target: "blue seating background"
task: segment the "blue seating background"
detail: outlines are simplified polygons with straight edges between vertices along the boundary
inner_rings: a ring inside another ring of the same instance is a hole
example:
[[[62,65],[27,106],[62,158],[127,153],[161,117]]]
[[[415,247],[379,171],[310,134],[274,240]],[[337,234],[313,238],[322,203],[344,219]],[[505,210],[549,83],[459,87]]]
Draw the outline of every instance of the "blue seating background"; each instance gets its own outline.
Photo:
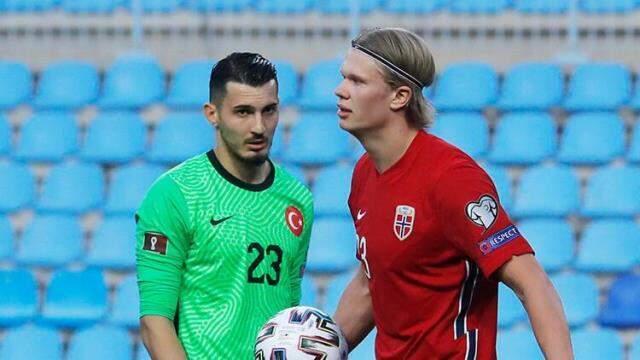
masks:
[[[214,62],[195,59],[169,73],[151,56],[124,56],[103,70],[82,62],[53,63],[38,73],[19,63],[0,60],[0,289],[0,359],[20,359],[19,350],[27,346],[47,358],[83,358],[98,351],[107,358],[144,358],[137,333],[137,294],[134,271],[133,214],[149,185],[166,169],[214,146],[214,130],[197,110],[207,99],[208,73]],[[633,69],[620,64],[589,63],[570,70],[546,63],[521,63],[503,73],[483,63],[458,63],[445,67],[427,93],[439,110],[432,132],[470,152],[494,179],[502,202],[530,240],[564,302],[578,358],[619,358],[640,355],[640,121],[633,99],[640,98],[640,83]],[[320,60],[302,72],[285,60],[278,61],[284,110],[293,115],[279,126],[272,156],[311,188],[316,198],[316,217],[302,302],[333,311],[356,263],[354,236],[346,205],[352,168],[363,149],[337,125],[334,91],[340,59]],[[498,351],[502,358],[540,358],[520,302],[501,285]],[[178,6],[211,9],[229,5],[224,1],[178,1],[158,7],[160,2],[144,1],[150,11],[172,11]],[[455,2],[455,11],[473,11],[474,1],[435,1],[422,11],[436,11]],[[307,11],[314,2],[296,2],[303,10],[283,1],[256,1],[267,12],[278,3],[294,12]],[[27,0],[4,1],[4,6],[14,12],[32,5]],[[51,1],[54,5],[83,12],[81,1]],[[371,358],[371,336],[353,358]],[[339,2],[329,2],[323,12],[341,11]],[[401,5],[372,1],[372,5],[400,10]],[[533,1],[514,1],[524,9]],[[43,2],[27,11],[37,11],[47,4]],[[107,0],[95,3],[109,10]],[[75,87],[89,89],[81,94],[76,93]],[[582,1],[585,8],[594,2]]]

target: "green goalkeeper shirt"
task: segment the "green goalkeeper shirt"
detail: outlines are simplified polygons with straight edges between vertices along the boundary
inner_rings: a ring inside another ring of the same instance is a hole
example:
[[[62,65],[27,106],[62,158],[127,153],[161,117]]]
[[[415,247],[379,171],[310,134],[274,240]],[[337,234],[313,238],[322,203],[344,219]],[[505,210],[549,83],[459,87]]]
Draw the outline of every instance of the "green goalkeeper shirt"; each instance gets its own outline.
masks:
[[[137,272],[140,295],[140,316],[151,315],[163,316],[177,323],[179,339],[190,359],[252,359],[255,336],[263,324],[278,311],[298,304],[300,299],[300,285],[306,259],[313,219],[312,195],[308,189],[280,167],[271,163],[271,172],[262,184],[248,184],[234,177],[221,166],[213,150],[186,161],[164,174],[152,185],[136,214],[137,228]]]

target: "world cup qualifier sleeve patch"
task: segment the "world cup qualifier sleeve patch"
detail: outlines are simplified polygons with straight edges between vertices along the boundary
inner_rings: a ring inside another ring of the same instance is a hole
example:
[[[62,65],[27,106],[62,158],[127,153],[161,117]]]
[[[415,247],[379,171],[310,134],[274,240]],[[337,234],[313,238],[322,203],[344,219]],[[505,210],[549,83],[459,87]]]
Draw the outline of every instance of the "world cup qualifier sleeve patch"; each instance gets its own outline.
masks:
[[[144,235],[144,240],[143,249],[148,251],[155,252],[162,255],[166,255],[167,246],[168,242],[168,237],[162,234],[158,233],[146,232]]]
[[[512,225],[492,235],[486,239],[478,243],[479,248],[484,255],[487,255],[496,249],[497,249],[517,238],[521,235],[517,228],[513,225]]]

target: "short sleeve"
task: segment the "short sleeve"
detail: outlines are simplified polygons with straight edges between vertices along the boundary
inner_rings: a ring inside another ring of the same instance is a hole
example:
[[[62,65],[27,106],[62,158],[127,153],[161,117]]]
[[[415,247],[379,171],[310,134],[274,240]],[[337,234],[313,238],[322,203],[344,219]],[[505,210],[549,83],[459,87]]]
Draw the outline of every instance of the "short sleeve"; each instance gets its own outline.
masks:
[[[177,185],[168,175],[164,175],[154,183],[146,195],[136,214],[136,262],[138,282],[140,294],[140,316],[149,315],[160,315],[173,320],[178,302],[184,264],[190,242],[188,209],[182,194]]]
[[[444,236],[479,266],[484,275],[488,278],[500,267],[514,256],[533,252],[531,247],[513,223],[501,205],[494,184],[488,175],[476,164],[470,161],[465,161],[443,172],[432,191],[431,198],[439,222],[444,232]]]

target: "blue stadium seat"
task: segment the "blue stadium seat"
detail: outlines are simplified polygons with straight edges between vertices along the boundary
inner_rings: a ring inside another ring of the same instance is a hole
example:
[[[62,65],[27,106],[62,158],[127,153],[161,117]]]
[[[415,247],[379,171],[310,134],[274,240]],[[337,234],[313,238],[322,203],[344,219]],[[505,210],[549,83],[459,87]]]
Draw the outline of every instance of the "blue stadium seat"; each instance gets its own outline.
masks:
[[[139,342],[137,346],[135,360],[152,360],[145,347],[143,343]]]
[[[615,220],[599,220],[590,222],[583,232],[577,257],[575,267],[584,271],[607,272],[623,272],[628,270],[635,266],[640,264],[640,227],[631,220]]]
[[[633,130],[633,133],[631,142],[627,156],[627,159],[631,162],[640,163],[640,120],[637,120]]]
[[[56,330],[32,325],[27,325],[17,328],[8,330],[2,342],[0,342],[0,360],[63,360],[63,343],[60,335]]]
[[[547,272],[549,272],[561,270],[573,262],[575,247],[574,233],[570,224],[564,220],[552,219],[532,219],[522,221],[517,225],[520,231],[533,247],[536,253],[536,258]]]
[[[285,137],[285,132],[284,127],[285,126],[281,125],[276,127],[276,129],[272,141],[269,155],[271,159],[274,159],[279,162],[284,154],[287,145]]]
[[[560,148],[558,155],[558,160],[562,162],[574,165],[597,165],[606,163],[623,154],[625,147],[625,130],[623,122],[619,115],[612,113],[581,113],[570,116],[565,125]]]
[[[308,67],[303,80],[301,93],[301,97],[298,103],[301,108],[305,110],[336,110],[337,98],[334,92],[342,80],[340,70],[342,59],[334,59],[317,62]]]
[[[349,14],[351,10],[351,2],[342,0],[316,0],[316,7],[321,13],[328,14]],[[379,8],[381,0],[360,0],[356,3],[359,5],[359,11],[362,15],[370,12]]]
[[[116,0],[94,0],[90,1],[82,0],[62,0],[61,6],[65,12],[72,13],[76,13],[103,14],[109,14],[113,12],[118,4]]]
[[[287,61],[274,61],[277,72],[278,87],[280,106],[284,107],[292,105],[297,101],[298,95],[298,75],[293,65]]]
[[[314,0],[258,0],[258,1],[255,7],[258,12],[271,14],[275,13],[282,14],[297,14],[304,13],[310,10],[314,3]]]
[[[311,272],[321,272],[330,273],[341,272],[353,268],[356,264],[355,252],[356,238],[354,229],[350,219],[345,217],[335,217],[333,218],[323,218],[316,221],[313,225],[307,265],[307,269]]]
[[[144,55],[130,55],[118,58],[108,70],[104,81],[103,94],[98,103],[102,108],[115,109],[136,109],[149,105],[162,99],[165,92],[165,85],[164,72],[154,58]]]
[[[567,96],[564,103],[564,107],[568,110],[573,111],[596,111],[601,110],[614,111],[622,105],[628,102],[631,91],[631,75],[628,69],[622,65],[611,63],[591,63],[578,66],[574,72],[569,85]]]
[[[0,326],[5,327],[15,326],[29,321],[33,319],[37,313],[38,309],[38,286],[34,277],[28,270],[20,269],[14,270],[0,270],[0,286],[2,289],[2,296],[0,296]]]
[[[10,152],[11,148],[12,138],[12,130],[7,119],[4,115],[0,113],[0,156],[5,155]]]
[[[146,13],[169,13],[177,11],[179,9],[183,2],[182,0],[140,0],[141,10]],[[133,8],[134,0],[125,0],[123,4],[124,5],[130,8]]]
[[[519,189],[516,196],[512,214],[517,217],[565,217],[578,211],[580,206],[580,184],[578,179],[572,168],[563,165],[549,166],[542,165],[527,168],[520,178]]]
[[[615,330],[603,329],[594,329],[592,330],[582,329],[573,332],[571,334],[574,351],[575,359],[586,360],[619,359],[624,359],[624,352],[622,340]]]
[[[172,108],[177,109],[200,110],[204,104],[208,102],[209,98],[209,78],[215,62],[207,60],[197,60],[184,63],[176,70],[173,76],[166,101],[167,105]]]
[[[446,0],[425,0],[421,1],[409,0],[396,0],[392,1],[388,1],[383,4],[383,8],[385,12],[393,14],[426,14],[439,11],[447,5],[448,1]]]
[[[540,350],[533,333],[530,329],[520,329],[518,330],[511,330],[499,331],[497,338],[497,358],[502,359],[544,359],[543,355]]]
[[[547,110],[552,107],[559,105],[562,99],[564,90],[564,82],[562,70],[559,66],[547,63],[523,63],[516,65],[510,69],[506,75],[502,88],[501,96],[497,103],[497,107],[503,110],[509,111],[534,110]],[[549,2],[558,3],[562,2],[558,0],[549,0]]]
[[[286,164],[285,165],[281,165],[283,168],[285,170],[291,175],[303,184],[307,186],[308,187],[309,186],[309,182],[303,169],[297,166]]]
[[[502,328],[509,328],[525,320],[526,318],[526,313],[521,302],[512,290],[501,282],[498,289],[498,325]]]
[[[431,130],[433,134],[449,142],[458,147],[474,158],[478,158],[484,156],[487,150],[489,141],[489,129],[488,122],[482,114],[473,112],[459,112],[455,113],[443,113],[438,115]]]
[[[498,193],[500,204],[507,210],[511,209],[513,202],[513,190],[512,181],[504,167],[485,165],[483,167],[493,181]]]
[[[557,146],[557,130],[554,119],[547,113],[531,113],[512,113],[504,115],[497,124],[493,147],[488,156],[489,160],[498,164],[527,165],[534,164],[553,156]]]
[[[25,64],[7,61],[0,61],[0,109],[10,109],[28,101],[32,94],[32,89],[33,85],[31,72]]]
[[[187,0],[185,1],[187,8],[193,11],[200,12],[238,12],[246,10],[253,4],[254,0]]]
[[[79,259],[83,251],[83,235],[80,225],[75,217],[59,215],[39,215],[27,226],[20,243],[16,256],[16,260],[21,264],[31,266],[53,267],[65,265]]]
[[[631,348],[629,360],[640,360],[640,334],[635,337],[635,339],[631,346]]]
[[[616,279],[610,287],[598,321],[603,325],[620,328],[640,327],[640,276],[636,274],[626,274]],[[640,355],[640,348],[633,349]],[[640,359],[640,356],[634,358],[632,355],[632,359]],[[637,340],[636,344],[640,344]]]
[[[104,218],[103,222],[99,225],[92,237],[91,246],[87,254],[86,263],[92,266],[101,267],[118,270],[132,270],[135,265],[135,248],[136,244],[135,229],[135,222],[133,216],[118,216]]]
[[[131,112],[111,112],[100,114],[90,123],[82,151],[81,156],[84,160],[94,162],[106,164],[121,164],[131,161],[141,155],[144,151],[146,140],[146,129],[142,119],[138,114]]]
[[[480,13],[487,14],[495,14],[504,11],[510,4],[510,0],[451,0],[449,6],[449,10],[453,13],[469,13],[476,14]]]
[[[574,328],[583,326],[595,319],[598,313],[599,296],[598,291],[598,287],[595,281],[591,276],[584,274],[558,274],[551,277],[551,280],[559,295],[562,301],[569,326]]]
[[[375,340],[377,332],[375,327],[367,336],[353,351],[349,353],[349,360],[368,360],[375,359]]]
[[[629,106],[632,108],[636,110],[640,110],[640,82],[636,81],[635,91],[634,92],[635,94],[631,100],[630,99]]]
[[[15,158],[20,160],[38,162],[57,162],[63,159],[63,158],[76,152],[78,147],[78,129],[75,118],[71,113],[61,112],[44,112],[37,113],[29,118],[22,127],[20,140],[14,155]]]
[[[4,0],[4,6],[7,11],[14,12],[41,12],[48,11],[54,8],[58,1],[56,0]]]
[[[100,360],[123,359],[131,359],[133,356],[133,350],[129,334],[124,330],[118,328],[102,325],[97,325],[90,328],[78,331],[70,340],[67,360],[83,360],[87,359]]]
[[[40,321],[49,325],[65,328],[72,328],[89,326],[101,320],[105,316],[107,305],[107,291],[102,274],[97,270],[90,269],[80,271],[58,270],[54,272],[48,287]]]
[[[109,215],[127,215],[132,216],[136,211],[148,189],[155,180],[164,172],[164,168],[159,166],[142,164],[130,164],[116,169],[113,175],[107,200],[104,209],[105,213]]]
[[[305,275],[302,280],[301,287],[301,296],[300,305],[304,305],[308,306],[317,307],[318,301],[317,291],[315,285],[311,276]]]
[[[440,111],[469,110],[472,111],[482,110],[486,106],[493,104],[496,99],[498,88],[498,78],[494,69],[489,64],[468,62],[450,65],[441,74],[438,79],[433,100],[436,108]]]
[[[200,113],[170,113],[163,118],[156,128],[151,148],[147,153],[147,159],[155,163],[166,164],[177,164],[189,158],[212,149],[215,145],[215,130]]]
[[[355,145],[351,154],[350,159],[351,160],[355,163],[356,162],[364,155],[366,151],[359,141],[355,140]]]
[[[100,84],[98,73],[95,66],[88,63],[77,61],[62,61],[49,64],[42,73],[40,78],[36,96],[33,103],[37,107],[41,109],[63,110],[75,109],[93,103],[96,99],[98,95]]]
[[[46,179],[43,186],[42,194],[37,204],[38,211],[49,212],[78,214],[93,210],[101,206],[103,202],[104,184],[103,172],[99,166],[94,164],[72,163],[65,163],[54,167]]]
[[[582,11],[588,13],[625,13],[631,11],[637,7],[637,1],[631,0],[580,0],[579,4]]]
[[[343,292],[354,277],[355,271],[349,271],[342,274],[337,275],[332,277],[330,281],[328,282],[325,293],[325,302],[322,307],[323,311],[330,315],[334,314],[336,310]]]
[[[30,207],[33,203],[35,191],[35,181],[33,175],[27,166],[16,163],[0,163],[0,213],[5,212],[13,212],[18,211],[26,207]]]
[[[567,12],[569,10],[570,0],[515,0],[514,7],[517,11],[527,14],[535,13],[536,14],[558,14]]]
[[[332,166],[323,168],[316,175],[313,187],[314,201],[314,212],[316,217],[329,216],[340,216],[349,217],[350,215],[347,203],[350,191],[351,179],[353,169],[350,165],[339,164]]]
[[[111,312],[108,318],[108,322],[113,325],[133,329],[137,329],[139,326],[139,295],[136,276],[135,274],[130,274],[123,279],[116,288],[115,296]],[[131,250],[133,250],[135,246],[131,246]]]
[[[640,193],[640,169],[631,167],[604,167],[596,170],[589,180],[582,208],[582,215],[590,217],[631,217],[640,213],[640,198],[636,195]]]
[[[306,113],[299,119],[293,127],[290,134],[290,140],[284,156],[284,160],[299,165],[326,165],[334,163],[340,159],[346,159],[351,154],[351,146],[348,133],[340,129],[331,113]]]
[[[11,224],[8,218],[4,216],[0,216],[0,262],[8,259],[13,256],[15,251],[14,246],[15,248],[14,232],[12,228]]]

